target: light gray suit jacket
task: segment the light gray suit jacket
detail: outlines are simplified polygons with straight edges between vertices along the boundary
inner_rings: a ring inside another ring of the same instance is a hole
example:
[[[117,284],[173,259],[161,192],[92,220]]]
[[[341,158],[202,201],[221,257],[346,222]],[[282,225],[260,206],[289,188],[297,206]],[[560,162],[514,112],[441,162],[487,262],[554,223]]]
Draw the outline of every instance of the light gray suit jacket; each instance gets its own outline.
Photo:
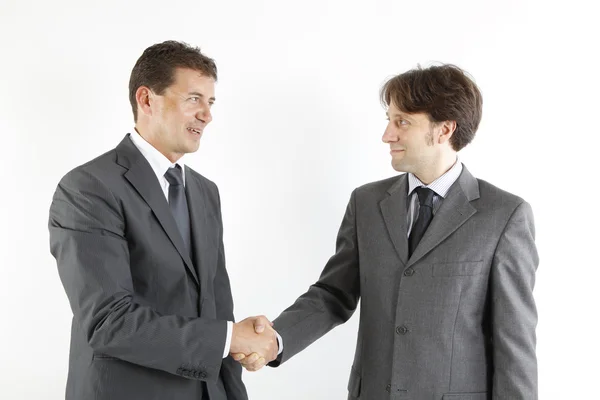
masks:
[[[336,252],[327,263],[318,281],[274,321],[275,328],[283,338],[284,351],[272,366],[285,362],[337,325],[348,320],[361,300],[359,331],[355,355],[348,386],[349,399],[472,400],[537,400],[537,365],[535,352],[537,313],[532,293],[538,261],[534,238],[534,224],[531,208],[524,200],[473,177],[465,167],[460,177],[452,186],[413,255],[408,258],[407,221],[407,174],[361,186],[353,192],[337,238]]]
[[[157,400],[174,399],[247,400],[247,394],[241,379],[241,366],[230,357],[223,359],[228,319],[233,321],[233,304],[229,280],[225,267],[220,202],[216,185],[186,166],[186,190],[192,230],[192,254],[187,252],[161,187],[150,165],[127,135],[115,149],[69,172],[59,183],[51,205],[49,222],[51,251],[57,261],[59,274],[73,311],[69,365],[66,398],[70,400]]]

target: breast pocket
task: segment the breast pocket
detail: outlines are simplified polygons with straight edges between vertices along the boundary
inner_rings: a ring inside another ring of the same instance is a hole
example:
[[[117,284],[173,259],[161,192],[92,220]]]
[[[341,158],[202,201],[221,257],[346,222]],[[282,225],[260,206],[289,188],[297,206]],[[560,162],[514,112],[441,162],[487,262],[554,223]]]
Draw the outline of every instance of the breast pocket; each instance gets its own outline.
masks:
[[[119,361],[121,360],[115,357],[100,353],[96,353],[92,355],[92,360],[119,360]]]
[[[468,276],[479,275],[484,272],[483,261],[466,261],[464,262],[458,262],[436,263],[432,265],[432,275],[435,277],[451,277]]]
[[[442,400],[487,400],[488,396],[487,392],[474,392],[472,393],[448,393],[443,395]]]

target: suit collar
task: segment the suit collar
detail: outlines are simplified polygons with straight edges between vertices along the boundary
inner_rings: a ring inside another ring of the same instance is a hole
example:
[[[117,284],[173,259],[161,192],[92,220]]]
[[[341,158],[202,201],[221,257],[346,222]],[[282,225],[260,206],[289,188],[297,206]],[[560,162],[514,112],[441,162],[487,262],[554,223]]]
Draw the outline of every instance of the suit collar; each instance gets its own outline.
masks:
[[[479,189],[477,181],[464,165],[459,177],[452,185],[448,191],[445,198],[422,239],[412,256],[408,258],[407,218],[408,206],[408,181],[407,174],[401,175],[390,187],[387,191],[387,196],[379,203],[387,229],[395,249],[402,263],[407,267],[414,264],[437,246],[471,217],[477,210],[469,203],[479,197]]]
[[[199,283],[198,277],[195,270],[189,253],[186,249],[182,238],[179,232],[163,192],[150,164],[133,143],[128,133],[115,150],[117,155],[116,163],[127,169],[124,176],[131,184],[150,207],[165,232],[179,253],[183,260],[187,269],[197,283]]]
[[[413,265],[431,251],[461,226],[476,213],[476,209],[469,203],[479,197],[479,193],[478,182],[463,165],[463,169],[459,178],[450,188],[445,199],[436,213],[427,230],[408,262],[407,266]]]
[[[469,172],[467,168],[463,164],[463,170],[460,176],[459,175],[458,183],[460,186],[468,201],[474,201],[480,197],[479,188],[479,184],[476,178]]]

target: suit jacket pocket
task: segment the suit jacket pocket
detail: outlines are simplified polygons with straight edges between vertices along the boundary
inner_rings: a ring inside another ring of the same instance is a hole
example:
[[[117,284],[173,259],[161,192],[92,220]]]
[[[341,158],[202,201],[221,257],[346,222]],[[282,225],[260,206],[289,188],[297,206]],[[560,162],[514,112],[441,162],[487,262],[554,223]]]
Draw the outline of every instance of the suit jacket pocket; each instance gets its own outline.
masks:
[[[443,395],[442,400],[487,400],[488,396],[487,392],[472,392],[470,393],[448,393]]]
[[[439,263],[433,264],[432,269],[432,275],[435,277],[464,276],[478,275],[483,273],[483,261],[467,262],[459,262]]]
[[[361,382],[361,377],[359,372],[353,367],[352,366],[348,385],[348,390],[350,395],[357,398],[360,396]]]
[[[93,354],[92,360],[119,360],[118,358],[110,356],[103,354],[99,353],[97,354]]]

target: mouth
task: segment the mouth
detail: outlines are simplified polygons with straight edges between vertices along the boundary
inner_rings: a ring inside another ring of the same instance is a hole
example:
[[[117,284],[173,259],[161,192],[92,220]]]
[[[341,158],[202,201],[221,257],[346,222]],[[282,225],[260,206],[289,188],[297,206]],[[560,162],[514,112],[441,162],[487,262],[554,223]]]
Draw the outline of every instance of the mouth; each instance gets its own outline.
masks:
[[[404,152],[404,150],[398,149],[391,149],[390,154],[395,155],[393,154],[398,154],[402,152]]]
[[[187,130],[194,134],[199,135],[203,134],[202,133],[202,130],[200,130],[193,128],[187,128]]]

